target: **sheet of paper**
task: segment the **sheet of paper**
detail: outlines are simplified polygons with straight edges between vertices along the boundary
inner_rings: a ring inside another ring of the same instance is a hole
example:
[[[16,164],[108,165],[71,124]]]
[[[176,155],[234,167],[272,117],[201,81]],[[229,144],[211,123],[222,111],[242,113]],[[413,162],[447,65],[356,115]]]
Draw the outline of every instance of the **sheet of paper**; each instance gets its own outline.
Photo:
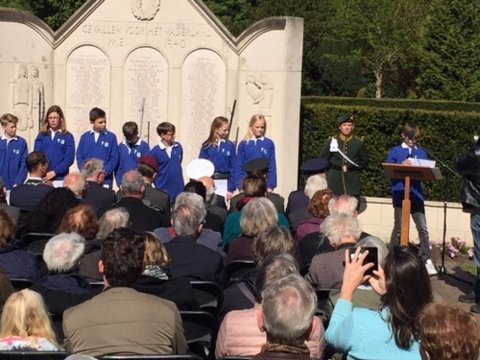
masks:
[[[436,164],[436,161],[424,159],[410,158],[411,165],[416,166],[432,168],[434,168]]]

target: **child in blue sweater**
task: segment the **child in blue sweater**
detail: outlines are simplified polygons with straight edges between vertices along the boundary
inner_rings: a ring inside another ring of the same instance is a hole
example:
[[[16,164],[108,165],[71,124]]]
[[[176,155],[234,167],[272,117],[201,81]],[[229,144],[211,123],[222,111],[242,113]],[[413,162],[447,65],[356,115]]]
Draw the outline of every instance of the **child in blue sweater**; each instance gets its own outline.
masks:
[[[148,144],[139,137],[138,128],[137,123],[130,121],[123,124],[122,131],[125,138],[118,146],[119,159],[117,168],[115,174],[115,179],[118,186],[120,186],[122,182],[122,178],[125,173],[131,170],[137,169],[140,157],[144,155],[148,155],[150,151]]]
[[[153,156],[159,165],[159,170],[154,180],[155,188],[165,191],[169,194],[171,203],[174,203],[177,195],[183,191],[184,183],[181,164],[183,157],[183,150],[181,144],[175,141],[175,133],[176,129],[174,125],[168,122],[162,122],[157,127],[157,133],[160,138],[160,142],[151,151],[151,156]]]
[[[52,105],[47,111],[41,130],[34,143],[34,151],[40,151],[46,154],[48,162],[48,171],[43,181],[49,181],[58,182],[60,187],[64,177],[69,173],[69,167],[73,164],[75,155],[75,144],[73,135],[67,131],[64,115],[62,109],[56,105]]]
[[[422,258],[430,275],[436,275],[437,272],[431,259],[431,255],[429,235],[427,228],[424,202],[425,198],[420,181],[412,181],[410,193],[411,203],[411,215],[414,221],[419,234],[421,253]],[[416,145],[420,135],[420,128],[415,124],[406,124],[402,132],[403,143],[392,148],[389,153],[387,159],[387,163],[394,164],[412,165],[415,159],[429,159],[425,150]],[[404,197],[405,181],[396,179],[391,181],[392,193],[392,199],[394,210],[394,226],[392,232],[390,243],[390,248],[400,243],[402,212],[402,202]]]
[[[106,129],[106,112],[98,108],[93,108],[90,112],[90,122],[92,125],[92,129],[86,132],[81,136],[76,155],[78,168],[81,171],[86,160],[92,158],[96,158],[104,161],[105,175],[105,185],[111,188],[113,184],[113,174],[118,162],[118,146],[115,134]]]
[[[227,186],[227,199],[229,199],[235,190],[233,180],[233,176],[236,154],[235,144],[228,139],[230,129],[230,125],[228,119],[219,115],[212,121],[209,137],[203,143],[200,151],[199,158],[209,160],[214,164],[215,170],[213,177],[216,179],[217,186],[219,181],[228,181]]]
[[[26,141],[23,138],[16,136],[17,124],[19,120],[15,115],[8,113],[0,116],[0,122],[5,133],[0,137],[0,174],[5,184],[6,189],[10,190],[14,187],[23,183],[27,176],[26,160],[28,153],[28,149]]]
[[[235,169],[234,186],[235,189],[241,189],[241,184],[245,176],[244,165],[250,161],[256,159],[263,158],[267,159],[269,163],[268,167],[269,175],[268,173],[267,190],[269,192],[273,192],[277,185],[276,163],[275,154],[275,146],[272,140],[264,136],[266,131],[266,121],[264,115],[253,115],[249,122],[249,128],[244,138],[240,143],[237,150],[237,157]]]

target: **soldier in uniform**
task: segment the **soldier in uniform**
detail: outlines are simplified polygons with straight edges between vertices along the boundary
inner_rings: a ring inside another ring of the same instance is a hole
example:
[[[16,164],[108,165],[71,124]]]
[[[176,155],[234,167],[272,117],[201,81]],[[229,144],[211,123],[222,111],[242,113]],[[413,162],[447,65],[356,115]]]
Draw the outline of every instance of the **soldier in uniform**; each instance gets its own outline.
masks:
[[[320,157],[326,159],[330,164],[330,168],[327,175],[328,188],[337,196],[345,194],[355,196],[359,201],[361,189],[360,184],[360,171],[367,168],[369,159],[367,150],[362,140],[354,135],[355,123],[354,114],[345,114],[340,116],[337,122],[340,133],[336,136],[329,138],[326,142],[321,152]]]

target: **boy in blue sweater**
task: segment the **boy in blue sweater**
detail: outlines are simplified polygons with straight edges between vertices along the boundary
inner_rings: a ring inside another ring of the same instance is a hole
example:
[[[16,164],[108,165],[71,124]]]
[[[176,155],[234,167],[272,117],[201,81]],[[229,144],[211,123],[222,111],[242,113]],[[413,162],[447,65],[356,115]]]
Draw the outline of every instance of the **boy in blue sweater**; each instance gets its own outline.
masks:
[[[424,202],[425,198],[422,187],[421,182],[412,180],[410,193],[411,203],[411,214],[419,234],[422,260],[424,261],[429,275],[437,275],[435,267],[430,258],[431,254],[429,236],[426,222]],[[412,159],[429,159],[425,150],[416,145],[420,135],[419,127],[415,124],[406,124],[402,132],[403,143],[391,149],[387,159],[387,163],[396,164],[412,165]],[[392,191],[392,198],[394,209],[394,226],[391,237],[390,244],[390,249],[399,244],[401,230],[402,208],[402,202],[404,197],[405,181],[396,179],[391,181]]]
[[[4,133],[0,139],[0,175],[4,181],[6,189],[10,190],[14,187],[23,183],[27,176],[26,160],[28,153],[28,149],[26,141],[23,138],[16,136],[17,124],[19,120],[15,115],[8,113],[1,116],[0,120]]]
[[[86,160],[92,158],[96,158],[104,161],[105,173],[105,185],[111,188],[113,184],[113,174],[118,162],[118,146],[115,134],[106,129],[106,112],[99,108],[93,108],[90,112],[90,122],[92,125],[92,129],[84,133],[81,137],[76,153],[77,161],[77,165],[80,171],[81,171]]]
[[[174,203],[177,195],[183,191],[184,183],[181,164],[183,157],[183,150],[181,144],[175,141],[175,126],[168,122],[162,122],[157,127],[157,133],[160,138],[160,142],[151,151],[151,156],[153,156],[159,165],[159,170],[154,180],[155,188],[165,191],[169,194],[171,203]]]
[[[115,172],[115,179],[118,186],[120,186],[122,182],[122,178],[125,173],[131,170],[135,170],[137,169],[140,157],[144,155],[148,155],[150,151],[148,144],[139,138],[138,127],[135,122],[129,121],[124,124],[122,128],[124,139],[118,146],[118,154],[119,159],[117,168]]]

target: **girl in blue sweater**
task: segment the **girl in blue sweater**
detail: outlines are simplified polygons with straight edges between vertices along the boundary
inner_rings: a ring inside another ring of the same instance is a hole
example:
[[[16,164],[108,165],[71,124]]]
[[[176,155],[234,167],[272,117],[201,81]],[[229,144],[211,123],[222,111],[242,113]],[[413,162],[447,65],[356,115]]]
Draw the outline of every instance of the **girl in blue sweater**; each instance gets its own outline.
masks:
[[[255,159],[264,158],[268,160],[268,169],[267,192],[273,192],[277,185],[276,163],[275,154],[275,146],[272,140],[264,136],[266,131],[266,120],[264,116],[258,114],[251,117],[249,124],[249,128],[244,138],[239,144],[237,152],[237,159],[235,168],[234,189],[241,189],[241,184],[245,176],[244,165],[250,161]]]
[[[0,120],[4,133],[0,139],[0,175],[4,182],[7,190],[11,190],[15,186],[22,184],[25,180],[27,176],[26,160],[28,153],[28,149],[26,141],[23,138],[16,136],[17,124],[19,120],[15,115],[8,113],[1,116]]]
[[[41,130],[34,143],[34,151],[40,151],[46,154],[48,162],[48,171],[43,181],[62,181],[65,176],[69,173],[69,167],[73,164],[75,155],[75,144],[73,135],[66,130],[66,123],[62,109],[56,105],[52,105],[47,111]]]
[[[373,277],[364,273],[375,265],[371,263],[364,264],[368,251],[357,250],[350,261],[349,251],[345,250],[345,268],[340,296],[333,311],[325,336],[327,343],[337,351],[347,354],[347,359],[355,359],[382,360],[387,359],[410,360],[421,360],[417,323],[418,317],[425,306],[433,301],[432,291],[429,276],[421,259],[410,248],[395,246],[385,258],[384,269],[380,266],[373,273]],[[360,307],[356,307],[352,304],[356,288],[365,281],[369,282],[373,289],[381,296],[382,308],[376,311]]]
[[[227,199],[229,199],[235,190],[233,182],[233,172],[235,163],[236,153],[235,144],[228,139],[230,129],[230,125],[228,119],[219,115],[212,121],[209,137],[203,143],[200,151],[199,158],[210,160],[214,164],[215,170],[214,177],[218,186],[218,181],[224,181],[228,180],[227,189]]]

